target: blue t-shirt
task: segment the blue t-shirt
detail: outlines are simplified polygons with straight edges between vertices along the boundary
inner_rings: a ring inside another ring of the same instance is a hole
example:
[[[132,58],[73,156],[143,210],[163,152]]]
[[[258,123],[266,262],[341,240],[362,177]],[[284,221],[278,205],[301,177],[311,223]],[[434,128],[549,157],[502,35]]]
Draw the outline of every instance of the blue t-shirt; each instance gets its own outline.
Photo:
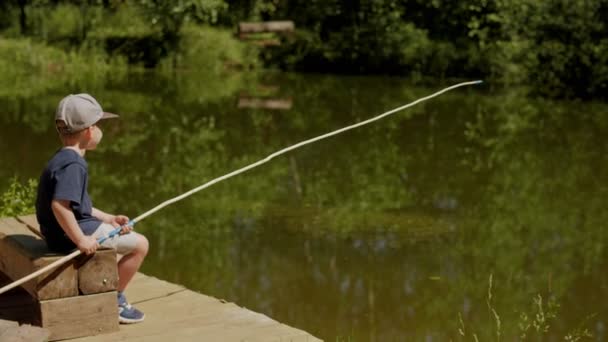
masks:
[[[65,233],[57,221],[51,207],[52,200],[66,200],[70,202],[70,206],[81,229],[86,236],[94,233],[102,222],[98,219],[92,216],[92,202],[88,194],[88,166],[85,160],[74,150],[65,148],[58,151],[48,163],[40,176],[36,204],[36,216],[40,225],[41,233],[45,236],[48,246],[52,249],[60,251],[67,251],[76,247]]]

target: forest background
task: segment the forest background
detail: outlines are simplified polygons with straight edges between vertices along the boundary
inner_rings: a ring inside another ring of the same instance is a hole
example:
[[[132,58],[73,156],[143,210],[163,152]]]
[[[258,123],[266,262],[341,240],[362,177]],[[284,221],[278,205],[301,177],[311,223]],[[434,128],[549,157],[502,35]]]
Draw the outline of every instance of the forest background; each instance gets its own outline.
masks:
[[[273,68],[284,70],[341,74],[378,74],[406,77],[415,82],[451,78],[472,78],[483,79],[495,85],[524,87],[536,95],[555,98],[607,99],[608,90],[608,1],[568,0],[545,1],[511,0],[424,1],[420,0],[292,1],[270,0],[117,1],[109,0],[63,1],[39,0],[9,0],[0,3],[0,72],[12,74],[34,69],[63,76],[101,70],[116,72],[117,66],[172,69]],[[296,28],[293,34],[281,37],[281,46],[257,48],[252,44],[240,44],[236,37],[236,27],[240,21],[293,20]]]

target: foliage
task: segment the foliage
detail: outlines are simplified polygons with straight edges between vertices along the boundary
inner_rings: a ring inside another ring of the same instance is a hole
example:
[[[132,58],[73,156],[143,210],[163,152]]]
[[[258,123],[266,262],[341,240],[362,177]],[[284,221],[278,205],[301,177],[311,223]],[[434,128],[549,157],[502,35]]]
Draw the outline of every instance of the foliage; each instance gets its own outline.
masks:
[[[8,188],[0,197],[0,217],[12,217],[22,215],[33,214],[35,210],[34,206],[37,186],[38,182],[33,179],[29,179],[24,185],[19,182],[17,177],[13,177],[9,182]]]
[[[608,86],[608,41],[605,36],[608,8],[608,1],[565,0],[540,2],[533,0],[475,0],[454,2],[446,0],[424,1],[419,0],[397,1],[392,0],[330,1],[321,2],[260,0],[252,1],[229,0],[231,11],[237,18],[229,17],[223,20],[233,24],[239,20],[255,20],[290,19],[295,21],[298,33],[285,41],[286,45],[266,52],[266,61],[288,69],[353,73],[379,73],[403,75],[418,78],[422,75],[433,78],[456,77],[483,78],[493,83],[528,85],[533,92],[552,97],[606,98]]]
[[[56,87],[65,87],[66,83],[74,82],[80,79],[93,80],[103,78],[112,70],[113,75],[118,76],[125,71],[126,63],[120,58],[110,58],[102,51],[93,46],[84,45],[77,51],[66,51],[27,39],[6,39],[0,38],[0,72],[3,76],[0,80],[0,94],[4,96],[23,98],[47,92]]]
[[[207,26],[191,25],[187,25],[183,30],[179,48],[174,53],[174,61],[166,59],[161,64],[161,69],[170,70],[176,65],[180,70],[186,70],[190,71],[203,70],[212,75],[217,75],[226,74],[231,65],[236,66],[242,65],[251,68],[257,64],[257,52],[255,48],[250,46],[245,46],[238,41],[227,31]]]
[[[115,10],[110,10],[102,11],[102,19],[95,24],[88,33],[88,37],[102,40],[108,37],[138,37],[151,35],[154,31],[148,19],[144,14],[142,8],[130,2],[126,2],[116,6]]]
[[[335,2],[313,2],[294,1],[286,5],[282,3],[275,3],[271,6],[259,6],[258,11],[267,11],[269,16],[284,18],[294,18],[298,32],[294,37],[287,39],[288,45],[277,49],[269,55],[271,63],[276,63],[285,67],[311,70],[335,72],[356,72],[360,73],[383,72],[406,74],[421,72],[432,57],[427,32],[402,19],[403,9],[393,1]]]
[[[24,9],[23,14],[26,28],[19,29],[17,21],[10,21],[4,31],[4,35],[14,38],[30,37],[70,52],[75,51],[81,54],[83,47],[104,53],[108,56],[125,57],[130,64],[140,64],[146,67],[154,67],[164,58],[178,56],[181,52],[182,27],[188,23],[207,24],[215,21],[219,12],[225,8],[223,0],[171,1],[149,1],[143,0],[130,3],[110,1],[91,1],[75,3],[69,2],[54,2],[39,0],[5,4],[7,11],[14,14],[18,12],[17,7]]]
[[[353,1],[201,0],[160,1],[140,0],[132,2],[114,1],[81,1],[76,3],[64,1],[32,0],[3,2],[0,6],[0,28],[4,37],[19,38],[28,37],[69,50],[79,50],[83,45],[128,58],[129,63],[152,67],[160,64],[177,68],[180,60],[188,59],[196,55],[197,45],[191,45],[193,27],[201,25],[221,25],[223,30],[230,31],[241,21],[292,20],[296,22],[296,33],[282,38],[282,46],[264,49],[260,55],[266,65],[289,70],[358,74],[376,73],[406,76],[414,80],[457,78],[482,78],[494,84],[525,86],[534,94],[558,98],[606,99],[608,92],[608,40],[605,36],[608,8],[608,0],[563,0],[539,2],[532,0],[470,0],[457,2],[445,0],[424,1],[368,0]],[[207,28],[201,28],[196,35],[212,44],[222,45],[213,35],[206,37]]]
[[[521,79],[521,72],[525,75],[524,81],[536,86],[539,92],[547,96],[584,97],[604,97],[608,88],[608,40],[605,36],[608,7],[608,1],[556,1],[542,2],[520,0],[516,1],[494,1],[494,9],[485,14],[485,21],[498,28],[495,33],[488,32],[488,25],[479,22],[484,16],[477,16],[475,29],[470,32],[477,37],[484,53],[492,65],[492,72],[499,80],[508,81]]]
[[[219,11],[224,10],[224,4],[223,0],[181,0],[177,1],[169,0],[139,0],[138,3],[146,17],[148,17],[152,25],[159,28],[162,39],[166,42],[169,51],[177,51],[179,48],[179,43],[181,36],[181,30],[184,24],[189,20],[197,20],[198,22],[209,23],[215,22]]]
[[[183,25],[189,20],[195,20],[199,22],[210,23],[214,23],[217,19],[218,13],[226,8],[223,0],[181,0],[177,1],[165,0],[158,1],[144,0],[140,0],[137,2],[141,7],[145,14],[149,19],[152,25],[158,26],[163,34],[174,35],[179,33]]]

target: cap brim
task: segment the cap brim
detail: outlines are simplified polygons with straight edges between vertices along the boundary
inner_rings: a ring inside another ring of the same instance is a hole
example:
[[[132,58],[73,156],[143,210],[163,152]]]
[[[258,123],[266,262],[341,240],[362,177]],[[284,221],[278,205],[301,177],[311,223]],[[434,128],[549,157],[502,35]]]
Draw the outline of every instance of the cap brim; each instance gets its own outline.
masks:
[[[118,118],[119,116],[119,115],[107,112],[104,112],[103,115],[100,120],[103,119]]]

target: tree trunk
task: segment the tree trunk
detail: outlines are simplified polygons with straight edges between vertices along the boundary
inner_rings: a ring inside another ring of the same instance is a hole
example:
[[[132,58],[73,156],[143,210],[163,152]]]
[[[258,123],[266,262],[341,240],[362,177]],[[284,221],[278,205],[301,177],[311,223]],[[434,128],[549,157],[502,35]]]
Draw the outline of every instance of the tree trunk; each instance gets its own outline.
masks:
[[[27,4],[27,0],[19,0],[18,3],[20,10],[19,20],[20,26],[20,30],[22,35],[26,35],[27,31],[27,19],[26,15],[25,8]]]

